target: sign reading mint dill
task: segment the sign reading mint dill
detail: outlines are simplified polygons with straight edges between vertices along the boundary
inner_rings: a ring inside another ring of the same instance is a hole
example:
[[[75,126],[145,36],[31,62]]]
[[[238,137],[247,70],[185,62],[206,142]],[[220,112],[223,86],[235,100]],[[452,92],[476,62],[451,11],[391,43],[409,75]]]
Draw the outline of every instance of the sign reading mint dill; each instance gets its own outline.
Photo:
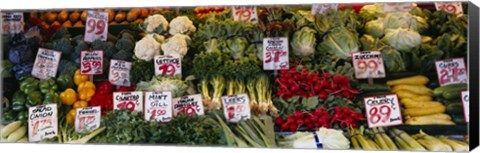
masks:
[[[57,104],[49,104],[45,105],[38,105],[40,106],[29,107],[28,112],[28,137],[30,142],[37,142],[42,140],[45,139],[56,137],[58,134],[58,121]]]
[[[2,33],[7,34],[17,34],[23,32],[24,26],[24,17],[22,12],[4,12],[6,13],[2,13],[2,20],[3,18],[2,25]]]
[[[168,122],[172,119],[172,92],[170,91],[153,91],[149,92],[145,92],[145,112],[144,114],[145,120],[149,121]]]
[[[173,112],[175,116],[178,116],[180,114],[186,114],[190,116],[197,115],[202,115],[204,114],[204,110],[202,102],[202,98],[200,94],[196,94],[198,95],[192,95],[176,98],[173,101]]]

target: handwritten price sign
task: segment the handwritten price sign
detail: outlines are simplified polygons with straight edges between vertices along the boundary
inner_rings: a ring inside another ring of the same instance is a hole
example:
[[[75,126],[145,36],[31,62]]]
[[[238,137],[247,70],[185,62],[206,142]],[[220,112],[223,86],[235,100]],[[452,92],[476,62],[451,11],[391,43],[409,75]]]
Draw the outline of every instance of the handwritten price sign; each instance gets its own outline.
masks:
[[[387,12],[407,12],[411,10],[413,5],[411,4],[413,3],[384,3],[384,11]]]
[[[372,97],[368,97],[364,98],[366,112],[367,114],[368,123],[370,128],[375,127],[383,127],[388,126],[399,125],[403,123],[402,120],[401,112],[400,107],[398,100],[397,94],[393,94],[391,95],[378,96]]]
[[[114,102],[114,109],[126,109],[131,111],[135,111],[142,112],[143,110],[143,92],[139,91],[135,92],[114,92],[113,98]]]
[[[204,110],[202,100],[202,98],[200,94],[196,94],[198,95],[192,95],[176,98],[173,101],[173,112],[175,116],[177,116],[182,113],[184,114],[188,114],[189,116],[198,115],[202,115],[204,114]]]
[[[28,137],[30,142],[36,142],[40,141],[44,139],[56,137],[58,133],[58,118],[57,120],[58,115],[57,104],[50,104],[46,105],[42,105],[31,107],[29,107],[28,118]]]
[[[3,18],[2,27],[2,33],[7,34],[17,34],[24,31],[24,17],[22,12],[4,12],[6,13],[2,13],[2,20]]]
[[[385,71],[383,59],[381,55],[381,52],[377,51],[368,51],[364,52],[356,52],[352,53],[353,60],[353,64],[355,69],[355,75],[357,79],[374,78],[384,78],[386,74]]]
[[[465,121],[466,122],[468,123],[469,121],[469,91],[462,91],[461,94],[463,106]]]
[[[331,10],[337,10],[339,5],[340,4],[314,4],[316,5],[312,5],[311,12],[313,15],[318,14],[322,14],[327,12]]]
[[[256,6],[234,6],[232,7],[233,13],[233,17],[235,21],[243,21],[257,23],[258,21],[258,17],[257,10]]]
[[[118,60],[111,60],[110,63],[109,80],[113,85],[124,86],[130,86],[131,82],[130,81],[130,72],[132,65],[132,63],[130,62]]]
[[[183,73],[182,72],[182,68],[181,61],[180,57],[169,56],[163,55],[159,55],[161,56],[155,56],[154,60],[155,62],[155,75],[161,75],[172,76]]]
[[[241,120],[250,119],[251,115],[250,108],[250,103],[249,98],[247,94],[237,94],[239,95],[224,96],[222,97],[223,107],[224,113],[227,120],[227,121],[232,122],[238,122]]]
[[[144,113],[145,120],[149,121],[168,122],[172,119],[172,92],[170,91],[154,91],[150,92],[146,92],[145,95],[146,102],[145,103],[145,112],[147,113]]]
[[[89,75],[102,74],[103,72],[103,58],[104,52],[101,50],[96,50],[94,51],[81,51],[81,55],[80,56],[81,60],[81,64],[80,69],[81,74],[85,75]]]
[[[435,5],[437,11],[443,10],[444,11],[455,14],[460,15],[464,14],[461,2],[436,2]]]
[[[75,125],[75,131],[78,133],[87,133],[96,129],[100,127],[101,115],[101,107],[99,106],[94,106],[96,107],[77,108],[76,112]]]
[[[87,14],[85,34],[84,41],[88,42],[92,42],[98,39],[105,41],[107,40],[108,26],[108,13],[106,12],[88,11]]]
[[[440,60],[435,62],[436,66],[436,69],[439,82],[440,85],[443,86],[451,84],[463,83],[467,83],[468,80],[467,71],[464,60],[463,58],[452,58],[454,59],[450,59]]]
[[[40,79],[44,80],[55,77],[57,72],[61,56],[62,53],[58,51],[50,50],[42,48],[39,48],[34,64],[33,69],[31,73],[34,76]]]
[[[275,38],[264,38],[263,41],[263,64],[264,70],[278,70],[289,69],[289,57],[288,38],[286,37],[279,37]]]

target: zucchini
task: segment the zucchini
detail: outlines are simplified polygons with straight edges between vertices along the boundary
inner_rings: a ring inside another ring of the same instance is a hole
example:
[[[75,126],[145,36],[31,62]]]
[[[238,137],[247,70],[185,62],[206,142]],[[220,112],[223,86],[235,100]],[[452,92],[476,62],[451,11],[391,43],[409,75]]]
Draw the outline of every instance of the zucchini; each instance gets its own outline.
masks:
[[[461,92],[462,90],[457,90],[451,89],[453,90],[448,90],[442,94],[443,98],[450,100],[454,100],[453,99],[457,100],[461,98]],[[462,89],[464,90],[466,89]]]
[[[1,131],[0,136],[2,137],[6,137],[8,136],[16,130],[20,128],[22,124],[22,122],[20,121],[16,121],[14,122],[13,122],[2,128]]]
[[[457,124],[465,124],[465,119],[463,113],[462,115],[452,114],[451,116],[453,121]]]
[[[385,91],[390,91],[390,87],[385,84],[369,84],[361,83],[363,84],[358,85],[358,89],[364,92],[368,92]]]
[[[460,83],[462,84],[452,84],[436,88],[433,90],[433,94],[437,97],[443,96],[444,93],[448,91],[456,90],[457,91],[461,91],[467,89],[468,85],[464,83]]]
[[[463,104],[460,102],[456,103],[452,103],[447,105],[447,111],[450,115],[451,114],[463,115],[464,111],[463,113]]]
[[[26,135],[27,131],[27,128],[24,126],[23,126],[19,128],[9,135],[7,139],[8,142],[12,142],[12,143],[17,141],[19,140]]]

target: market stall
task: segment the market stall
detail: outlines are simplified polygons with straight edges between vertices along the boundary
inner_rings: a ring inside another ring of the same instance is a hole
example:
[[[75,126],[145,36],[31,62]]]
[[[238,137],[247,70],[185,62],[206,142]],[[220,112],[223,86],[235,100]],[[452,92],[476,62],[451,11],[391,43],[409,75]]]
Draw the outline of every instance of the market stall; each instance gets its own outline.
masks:
[[[1,142],[43,143],[112,144],[175,144],[244,147],[388,150],[445,151],[468,151],[468,107],[467,48],[468,6],[459,2],[442,3],[319,4],[315,5],[268,6],[236,6],[181,8],[152,8],[26,11],[19,15],[5,14],[4,27],[12,27],[2,35],[3,56],[2,65],[3,88]],[[24,20],[12,20],[19,17]]]

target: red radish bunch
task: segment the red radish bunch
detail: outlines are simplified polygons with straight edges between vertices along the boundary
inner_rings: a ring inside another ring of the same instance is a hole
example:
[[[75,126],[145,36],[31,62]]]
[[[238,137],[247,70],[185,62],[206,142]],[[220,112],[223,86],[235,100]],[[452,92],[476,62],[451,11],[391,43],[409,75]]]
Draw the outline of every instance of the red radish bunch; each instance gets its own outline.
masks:
[[[362,114],[354,111],[349,108],[335,107],[335,113],[333,116],[328,113],[327,109],[322,108],[318,108],[313,111],[309,112],[304,112],[296,111],[291,115],[284,119],[280,117],[276,118],[275,123],[280,126],[282,131],[289,131],[296,132],[299,126],[304,126],[309,129],[314,129],[322,127],[329,128],[334,124],[339,123],[342,128],[350,127],[356,128],[358,125],[357,121],[365,120]]]
[[[280,77],[275,79],[275,82],[280,86],[276,94],[277,97],[282,97],[287,100],[295,96],[305,97],[319,96],[320,99],[326,99],[330,95],[338,95],[351,100],[360,92],[358,90],[351,87],[349,78],[341,75],[337,75],[333,76],[328,73],[324,73],[322,77],[317,73],[310,73],[307,69],[303,69],[299,73],[296,68],[293,68],[289,70],[282,70],[280,73]]]

